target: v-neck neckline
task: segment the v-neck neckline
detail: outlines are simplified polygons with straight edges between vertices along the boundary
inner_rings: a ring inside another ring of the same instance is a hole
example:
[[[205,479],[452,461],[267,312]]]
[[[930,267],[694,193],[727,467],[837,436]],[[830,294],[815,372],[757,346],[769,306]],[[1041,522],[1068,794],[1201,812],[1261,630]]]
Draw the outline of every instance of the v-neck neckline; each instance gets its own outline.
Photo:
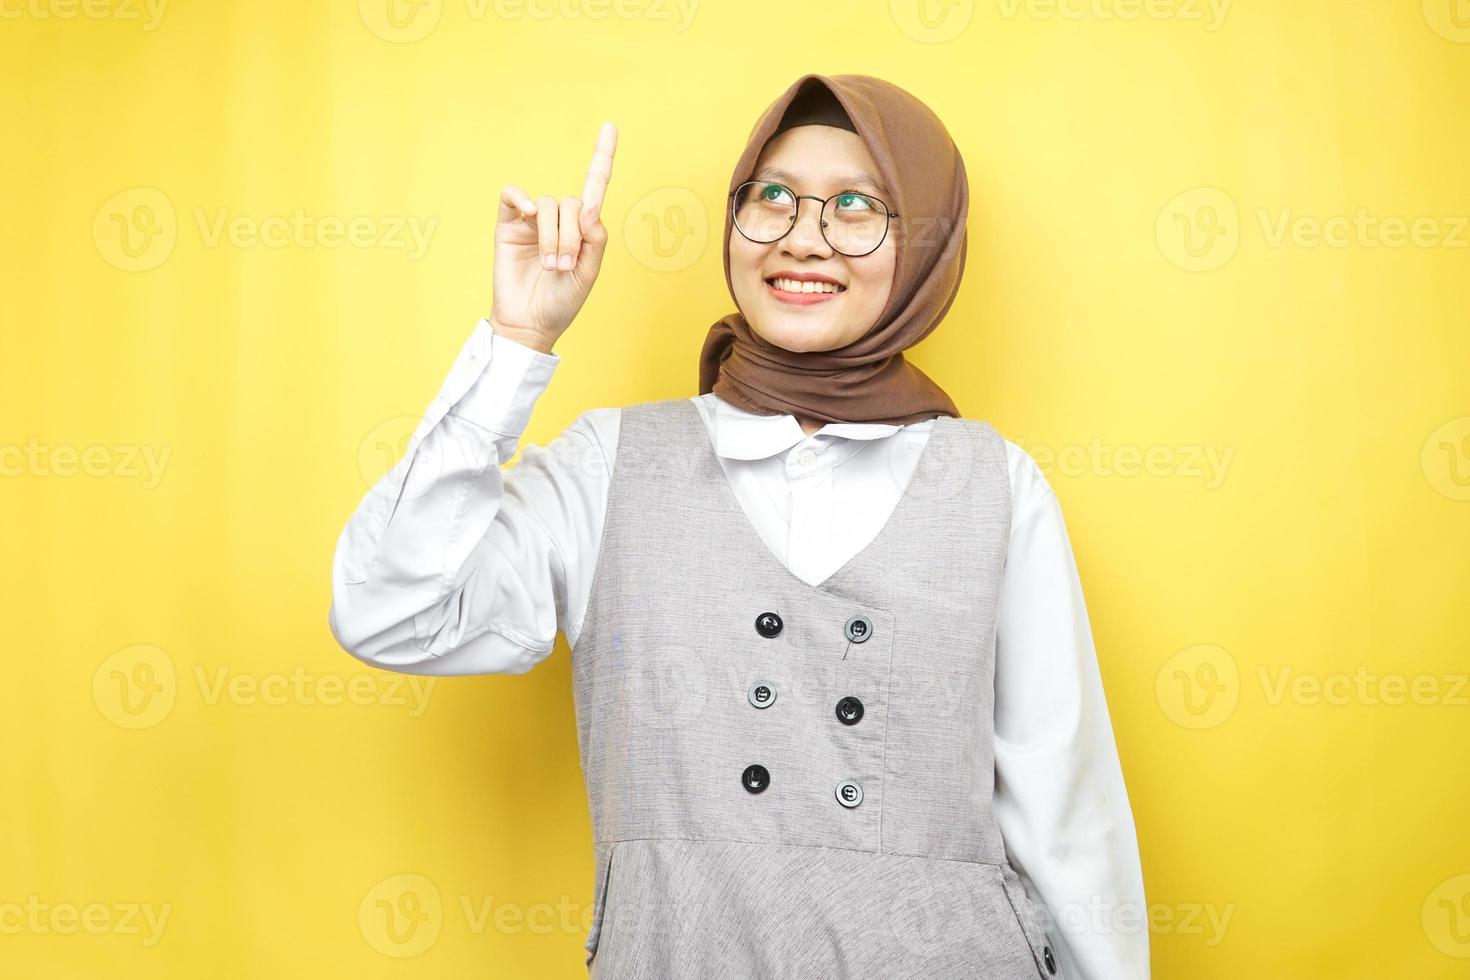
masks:
[[[815,584],[800,577],[775,555],[753,524],[730,483],[712,440],[711,434],[697,407],[692,401],[683,400],[696,432],[702,439],[702,445],[708,449],[707,460],[713,468],[712,480],[718,485],[718,495],[753,549],[759,552],[762,560],[773,565],[793,582],[804,588],[835,594],[829,587],[848,574],[856,565],[879,547],[885,538],[893,534],[917,495],[916,483],[923,482],[922,466],[937,438],[948,438],[953,417],[936,416],[928,437],[915,460],[913,470],[897,501],[879,529],[869,541],[834,571]]]

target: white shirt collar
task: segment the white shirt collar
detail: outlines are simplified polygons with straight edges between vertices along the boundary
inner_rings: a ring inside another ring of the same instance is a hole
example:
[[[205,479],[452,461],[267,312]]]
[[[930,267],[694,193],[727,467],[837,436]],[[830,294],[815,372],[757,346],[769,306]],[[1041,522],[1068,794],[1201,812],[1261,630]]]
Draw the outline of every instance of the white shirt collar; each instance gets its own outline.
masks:
[[[739,459],[762,459],[782,452],[808,438],[793,414],[762,415],[746,411],[709,392],[699,397],[708,399],[713,409],[715,451],[721,456]],[[904,429],[904,425],[881,423],[842,423],[825,423],[814,435],[839,436],[856,440],[871,440],[889,436]],[[926,420],[916,425],[927,425],[931,420]]]

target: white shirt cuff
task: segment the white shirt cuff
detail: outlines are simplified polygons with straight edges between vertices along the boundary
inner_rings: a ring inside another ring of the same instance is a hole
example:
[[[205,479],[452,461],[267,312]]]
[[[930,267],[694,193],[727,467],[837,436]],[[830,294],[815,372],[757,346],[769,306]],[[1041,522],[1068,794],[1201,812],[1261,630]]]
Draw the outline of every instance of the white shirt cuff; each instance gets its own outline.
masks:
[[[452,405],[448,412],[498,434],[519,436],[527,425],[536,399],[543,393],[561,359],[557,354],[539,351],[494,332],[486,319],[480,319],[450,372],[443,396]]]

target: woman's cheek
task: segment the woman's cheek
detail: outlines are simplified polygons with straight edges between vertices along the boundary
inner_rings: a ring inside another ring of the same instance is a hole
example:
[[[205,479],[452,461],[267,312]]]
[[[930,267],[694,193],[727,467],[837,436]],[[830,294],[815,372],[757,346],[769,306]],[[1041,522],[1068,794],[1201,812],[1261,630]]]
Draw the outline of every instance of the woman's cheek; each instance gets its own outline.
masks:
[[[742,308],[755,300],[758,294],[754,291],[758,278],[757,254],[753,254],[749,243],[741,237],[732,233],[732,239],[730,243],[731,271],[731,280],[737,302]]]

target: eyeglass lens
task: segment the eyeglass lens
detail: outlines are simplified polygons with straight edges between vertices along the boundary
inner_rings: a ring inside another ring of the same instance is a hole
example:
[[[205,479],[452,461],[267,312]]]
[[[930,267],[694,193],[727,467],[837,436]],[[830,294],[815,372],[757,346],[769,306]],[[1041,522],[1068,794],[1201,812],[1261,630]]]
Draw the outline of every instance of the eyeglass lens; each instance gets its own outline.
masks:
[[[821,213],[822,229],[829,244],[837,251],[849,255],[863,255],[876,249],[885,236],[888,223],[888,210],[882,200],[855,192],[843,192],[826,200]],[[796,194],[784,185],[767,181],[750,181],[738,188],[734,200],[734,219],[739,231],[748,238],[759,243],[769,243],[778,240],[794,226],[798,214]]]

